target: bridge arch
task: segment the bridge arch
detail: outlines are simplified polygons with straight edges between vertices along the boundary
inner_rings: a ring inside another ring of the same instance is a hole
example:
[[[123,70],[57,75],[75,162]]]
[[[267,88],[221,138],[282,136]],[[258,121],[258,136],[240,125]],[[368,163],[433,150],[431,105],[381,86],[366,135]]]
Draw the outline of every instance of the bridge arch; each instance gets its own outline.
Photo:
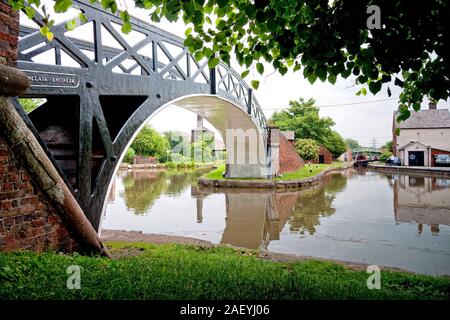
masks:
[[[78,25],[92,33],[89,40],[77,38],[72,32],[67,32],[64,21],[53,27],[54,41],[48,42],[40,35],[38,30],[28,26],[21,26],[18,48],[18,67],[30,78],[31,86],[24,96],[29,98],[42,97],[47,101],[28,115],[21,111],[22,116],[50,157],[88,217],[94,228],[98,230],[107,190],[112,177],[127,147],[139,130],[155,112],[171,104],[193,111],[208,120],[222,135],[227,147],[233,147],[236,139],[227,139],[226,129],[254,130],[257,134],[253,139],[258,143],[258,164],[250,163],[240,167],[231,163],[227,166],[227,175],[231,177],[253,176],[258,177],[270,175],[270,149],[268,142],[268,123],[252,91],[232,68],[222,62],[215,69],[209,69],[206,61],[196,61],[183,44],[183,40],[167,32],[136,19],[132,19],[133,31],[140,34],[139,41],[131,41],[114,26],[121,22],[119,17],[103,10],[98,4],[92,4],[87,0],[73,1],[88,18],[87,22]],[[101,41],[107,36],[112,37],[119,45],[114,47]],[[43,17],[38,12],[33,20],[38,27],[43,25]],[[41,57],[46,55],[55,58],[50,63]],[[20,112],[20,105],[16,98],[15,105]]]

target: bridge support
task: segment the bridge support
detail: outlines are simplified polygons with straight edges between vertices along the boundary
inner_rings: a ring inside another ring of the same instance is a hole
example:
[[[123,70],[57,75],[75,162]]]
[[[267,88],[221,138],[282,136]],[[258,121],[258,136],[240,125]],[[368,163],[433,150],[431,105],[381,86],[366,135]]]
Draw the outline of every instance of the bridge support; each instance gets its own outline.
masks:
[[[108,256],[107,250],[103,245],[94,229],[63,180],[31,132],[6,95],[16,96],[22,94],[29,86],[29,78],[16,69],[0,65],[0,179],[1,183],[0,188],[0,250],[31,249],[39,251],[49,249],[67,251],[77,250],[89,253],[99,254]]]

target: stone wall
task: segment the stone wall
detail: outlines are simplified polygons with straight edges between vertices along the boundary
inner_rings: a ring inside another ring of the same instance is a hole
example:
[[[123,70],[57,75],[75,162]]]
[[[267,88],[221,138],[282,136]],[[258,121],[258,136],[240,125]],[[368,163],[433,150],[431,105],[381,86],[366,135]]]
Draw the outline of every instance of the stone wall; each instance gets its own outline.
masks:
[[[19,31],[19,14],[13,10],[11,8],[4,0],[0,0],[0,64],[5,64],[11,66],[15,66],[17,59],[17,47]]]
[[[280,147],[279,151],[280,163],[280,171],[283,175],[283,173],[295,171],[299,169],[304,166],[304,162],[302,158],[298,154],[293,145],[284,135],[280,133]]]
[[[44,196],[33,183],[31,177],[16,160],[7,146],[4,140],[0,137],[0,251],[12,251],[22,249],[31,250],[39,252],[50,250],[68,252],[77,250],[78,246],[74,236],[69,232],[61,218],[52,207]]]

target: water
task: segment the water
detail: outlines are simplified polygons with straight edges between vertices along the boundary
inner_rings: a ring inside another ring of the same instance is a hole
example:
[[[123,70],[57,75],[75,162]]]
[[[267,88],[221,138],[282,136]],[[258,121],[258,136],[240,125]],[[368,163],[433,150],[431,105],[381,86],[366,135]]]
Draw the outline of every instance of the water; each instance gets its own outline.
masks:
[[[107,229],[140,231],[147,233],[186,236],[245,248],[373,264],[396,267],[427,274],[450,274],[450,179],[376,173],[372,171],[350,169],[341,173],[328,176],[322,184],[309,189],[277,193],[259,190],[238,190],[204,189],[197,186],[197,178],[208,170],[199,170],[139,172],[118,172],[101,227]]]

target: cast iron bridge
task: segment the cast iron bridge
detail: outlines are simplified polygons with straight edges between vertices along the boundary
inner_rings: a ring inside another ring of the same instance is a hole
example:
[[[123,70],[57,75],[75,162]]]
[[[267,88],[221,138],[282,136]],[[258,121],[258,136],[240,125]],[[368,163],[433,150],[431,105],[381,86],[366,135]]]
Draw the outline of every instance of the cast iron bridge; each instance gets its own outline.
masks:
[[[18,46],[18,67],[31,79],[31,86],[23,98],[44,98],[45,103],[27,115],[23,112],[18,99],[14,99],[14,103],[73,193],[94,227],[98,230],[110,182],[126,149],[139,130],[155,112],[166,106],[174,104],[199,114],[215,126],[225,139],[225,129],[256,129],[258,133],[258,143],[264,146],[263,166],[252,165],[253,170],[248,166],[227,175],[238,175],[245,171],[254,176],[263,176],[269,166],[268,127],[267,121],[252,91],[233,69],[221,62],[215,69],[209,69],[206,61],[196,61],[183,44],[183,40],[163,30],[132,18],[133,31],[127,35],[121,33],[119,17],[103,10],[98,4],[92,4],[87,0],[75,0],[74,4],[89,18],[86,23],[78,23],[75,30],[67,31],[64,21],[53,26],[54,40],[49,42],[39,33],[38,28],[43,25],[43,15],[37,12],[33,22],[25,22],[26,15],[21,16],[20,40]],[[224,141],[227,145],[234,142]]]

